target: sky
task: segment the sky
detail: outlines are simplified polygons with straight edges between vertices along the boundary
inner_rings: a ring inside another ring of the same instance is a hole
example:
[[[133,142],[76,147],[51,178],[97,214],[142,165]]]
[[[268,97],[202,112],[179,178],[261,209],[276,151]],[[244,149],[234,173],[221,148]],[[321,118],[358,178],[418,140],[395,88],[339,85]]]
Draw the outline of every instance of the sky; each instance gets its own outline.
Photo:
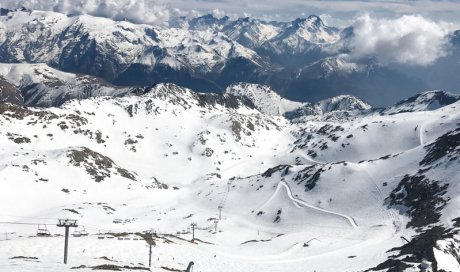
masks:
[[[300,17],[305,17],[312,14],[319,15],[330,25],[339,26],[345,26],[362,14],[371,14],[379,18],[394,18],[406,14],[417,14],[433,20],[450,22],[460,29],[460,0],[345,0],[224,0],[0,0],[0,6],[16,6],[23,5],[27,7],[71,11],[75,12],[82,11],[86,13],[105,12],[109,16],[116,10],[127,10],[121,12],[146,21],[155,19],[162,20],[178,15],[184,15],[193,16],[199,14],[212,13],[218,16],[228,15],[238,17],[249,16],[269,20],[288,21]]]
[[[436,20],[442,20],[454,23],[460,26],[460,0],[423,0],[419,1],[411,0],[353,0],[349,1],[343,0],[259,0],[255,1],[241,0],[159,0],[156,2],[172,7],[180,7],[184,9],[211,10],[218,10],[234,14],[242,15],[246,14],[262,18],[277,20],[291,20],[298,17],[307,16],[311,14],[320,15],[326,15],[331,17],[335,23],[344,23],[364,13],[371,13],[378,17],[396,17],[405,14],[418,14]]]

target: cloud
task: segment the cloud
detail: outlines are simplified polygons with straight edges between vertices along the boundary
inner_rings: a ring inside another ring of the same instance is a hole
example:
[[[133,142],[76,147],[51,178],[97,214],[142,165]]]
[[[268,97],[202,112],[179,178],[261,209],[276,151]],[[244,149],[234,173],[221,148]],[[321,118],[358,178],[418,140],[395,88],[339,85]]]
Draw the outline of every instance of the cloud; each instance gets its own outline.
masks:
[[[68,11],[74,13],[85,13],[95,15],[104,15],[111,18],[124,17],[136,22],[153,23],[159,23],[178,15],[179,10],[181,16],[197,13],[203,14],[218,10],[229,15],[242,16],[246,13],[267,20],[282,20],[289,21],[301,16],[305,17],[312,14],[329,14],[336,20],[349,20],[361,12],[373,13],[380,17],[392,17],[407,14],[421,14],[426,17],[454,22],[460,29],[460,2],[456,0],[422,0],[418,1],[396,0],[306,0],[260,0],[256,1],[240,0],[0,0],[0,6],[5,6],[5,2],[14,8],[22,5],[31,8],[46,10],[59,10],[64,12]]]
[[[46,10],[50,10],[70,14],[87,14],[97,16],[106,17],[119,20],[126,19],[137,23],[158,24],[167,24],[170,18],[174,16],[186,15],[188,13],[177,9],[169,8],[152,0],[22,0],[14,3],[11,0],[9,6],[14,7],[23,6],[31,9]]]
[[[432,63],[441,57],[447,55],[448,51],[448,43],[447,36],[453,25],[443,22],[436,22],[417,15],[405,15],[395,19],[378,19],[374,18],[369,15],[362,15],[353,23],[354,35],[349,45],[351,52],[350,56],[355,58],[370,57],[376,57],[380,62],[387,63],[391,62],[412,64],[417,65],[427,65]]]

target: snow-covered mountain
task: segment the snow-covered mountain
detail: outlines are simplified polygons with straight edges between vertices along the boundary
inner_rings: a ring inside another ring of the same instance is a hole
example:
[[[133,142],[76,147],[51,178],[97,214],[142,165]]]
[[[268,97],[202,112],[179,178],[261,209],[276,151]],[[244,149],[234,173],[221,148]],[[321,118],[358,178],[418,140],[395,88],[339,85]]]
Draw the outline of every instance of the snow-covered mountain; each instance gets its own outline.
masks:
[[[52,68],[44,64],[0,64],[0,77],[2,80],[0,98],[3,101],[10,102],[19,105],[42,107],[58,106],[71,99],[82,99],[90,97],[105,96],[115,96],[125,94],[136,90],[136,88],[122,88],[114,86],[103,80],[93,76],[78,74],[66,73]]]
[[[459,271],[458,253],[460,224],[458,209],[460,202],[459,167],[460,101],[445,93],[427,92],[393,106],[404,111],[371,109],[369,105],[351,96],[339,96],[315,104],[292,102],[277,95],[270,87],[251,84],[234,84],[222,94],[201,94],[173,84],[159,84],[119,95],[68,101],[59,107],[29,108],[0,102],[0,222],[45,224],[52,234],[62,233],[55,225],[58,218],[75,218],[91,235],[70,238],[70,266],[59,265],[63,237],[35,237],[36,225],[0,225],[0,233],[9,232],[9,240],[0,240],[0,267],[13,271],[90,271],[103,268],[128,270],[146,269],[149,254],[142,232],[152,228],[156,230],[152,271],[184,270],[190,260],[199,271],[274,271],[305,271],[305,267],[321,271]],[[191,241],[190,223],[196,223],[195,240]],[[309,108],[312,112],[292,118],[294,113],[306,113]],[[13,84],[12,73],[6,75]],[[44,71],[34,75],[41,78]]]
[[[460,100],[460,95],[457,95],[442,91],[436,90],[438,91],[431,91],[420,94],[409,98],[399,102],[395,105],[391,107],[386,108],[382,113],[388,114],[392,114],[406,112],[424,111],[428,111],[435,110],[454,103]]]
[[[342,95],[320,101],[316,103],[306,103],[290,101],[282,97],[275,91],[268,86],[244,83],[230,85],[225,92],[227,94],[246,99],[252,103],[256,109],[265,114],[275,116],[284,116],[292,121],[295,119],[312,116],[317,117],[339,112],[346,112],[347,114],[355,112],[364,113],[371,109],[371,106],[357,98],[350,95]]]
[[[337,28],[326,26],[318,16],[312,15],[305,19],[298,19],[285,26],[279,33],[263,45],[263,49],[278,55],[298,55],[313,51],[318,51],[322,46],[337,42],[340,38],[339,31]]]
[[[236,41],[242,45],[249,48],[256,49],[260,47],[263,43],[270,40],[280,33],[282,26],[272,23],[266,22],[248,17],[244,18],[241,18],[229,24],[225,27],[224,32],[229,38]]]
[[[227,17],[219,18],[209,15],[189,19],[184,17],[177,18],[168,26],[139,24],[86,15],[70,15],[54,12],[23,9],[16,10],[2,9],[0,16],[0,63],[43,63],[55,69],[71,73],[95,76],[113,84],[123,86],[147,86],[158,83],[171,82],[203,92],[221,92],[234,83],[247,82],[268,85],[290,99],[316,102],[342,93],[344,88],[352,95],[364,98],[374,105],[386,106],[414,94],[418,91],[439,88],[436,84],[443,84],[442,88],[453,91],[458,84],[455,77],[447,76],[441,81],[428,80],[425,75],[434,73],[428,67],[417,69],[409,67],[401,69],[390,64],[384,66],[369,58],[349,60],[342,56],[348,51],[347,42],[353,34],[353,28],[341,29],[326,25],[318,16],[313,15],[288,22],[268,22],[250,17],[233,19]],[[386,100],[379,95],[386,91],[379,88],[381,82],[390,82],[392,91]],[[453,47],[458,48],[456,31],[451,40]],[[449,70],[456,71],[458,63],[452,62]],[[433,70],[445,72],[434,63]]]
[[[208,87],[212,85],[209,80],[198,78],[206,74],[217,73],[229,62],[233,59],[245,59],[257,65],[262,63],[256,53],[231,40],[221,33],[174,28],[168,29],[146,25],[140,25],[122,21],[114,21],[104,18],[94,17],[86,15],[76,16],[67,16],[60,13],[24,10],[26,11],[11,11],[0,17],[0,62],[21,62],[44,63],[64,71],[94,75],[115,83],[127,85],[147,85],[170,78],[175,78],[184,74],[189,75],[188,85],[208,83]],[[138,80],[144,76],[144,80]]]

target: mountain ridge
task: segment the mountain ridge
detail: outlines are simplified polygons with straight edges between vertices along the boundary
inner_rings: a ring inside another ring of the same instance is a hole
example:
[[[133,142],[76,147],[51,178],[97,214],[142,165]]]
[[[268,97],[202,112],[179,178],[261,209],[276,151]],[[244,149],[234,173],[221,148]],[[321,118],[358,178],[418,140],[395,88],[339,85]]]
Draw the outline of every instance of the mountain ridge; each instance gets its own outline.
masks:
[[[346,41],[341,49],[332,49],[348,39],[343,33],[349,31],[327,26],[317,15],[298,19],[291,22],[268,22],[251,18],[217,18],[211,15],[190,19],[183,18],[183,22],[171,27],[131,23],[126,21],[118,21],[86,15],[69,15],[53,12],[25,10],[5,10],[0,18],[0,61],[10,63],[19,62],[46,63],[52,67],[63,71],[97,76],[113,84],[128,87],[135,86],[140,87],[162,82],[171,82],[203,92],[222,92],[233,83],[245,82],[269,85],[282,95],[296,100],[317,102],[345,91],[379,106],[386,106],[424,89],[437,89],[436,85],[424,79],[425,70],[419,71],[414,68],[400,69],[393,65],[375,65],[375,60],[361,59],[350,61],[340,55],[347,52]],[[384,90],[378,89],[382,82],[391,82],[392,93],[384,97],[380,95]],[[453,77],[446,77],[443,84],[451,91],[457,86]],[[201,22],[200,27],[194,28],[192,21],[196,23]]]

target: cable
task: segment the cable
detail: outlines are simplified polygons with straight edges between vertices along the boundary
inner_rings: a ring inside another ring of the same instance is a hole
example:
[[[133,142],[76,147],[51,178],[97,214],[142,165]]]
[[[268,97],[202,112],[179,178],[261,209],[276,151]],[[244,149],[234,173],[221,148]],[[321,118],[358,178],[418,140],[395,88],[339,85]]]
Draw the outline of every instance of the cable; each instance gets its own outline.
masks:
[[[26,222],[28,223],[16,222],[10,222],[0,221],[0,224],[6,224],[21,225],[42,225],[49,226],[53,224],[36,223],[32,223]]]
[[[48,220],[59,220],[55,218],[46,218],[36,217],[20,216],[8,215],[4,214],[0,214],[0,216],[10,217],[19,218],[33,219]]]

